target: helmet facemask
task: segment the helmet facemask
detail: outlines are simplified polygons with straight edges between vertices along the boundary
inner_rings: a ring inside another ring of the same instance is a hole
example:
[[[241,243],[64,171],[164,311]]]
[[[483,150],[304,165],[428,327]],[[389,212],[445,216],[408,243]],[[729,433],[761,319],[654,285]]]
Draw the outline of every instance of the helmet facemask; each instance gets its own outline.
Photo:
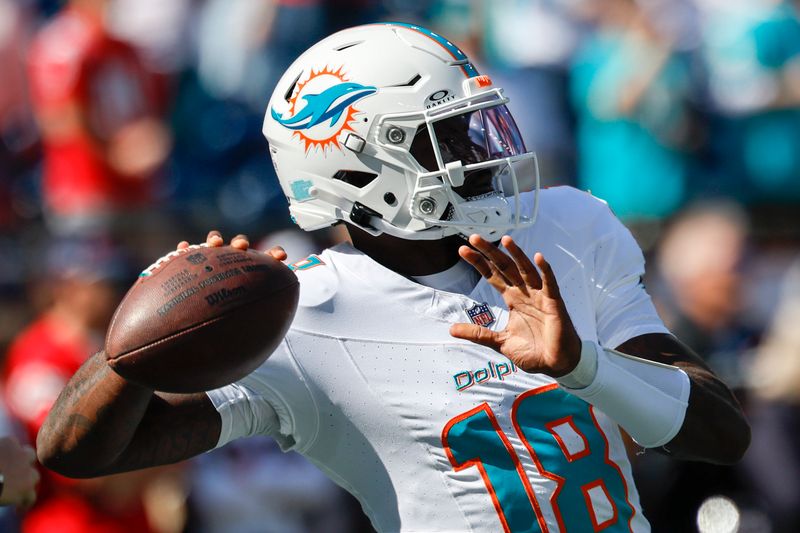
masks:
[[[507,231],[533,225],[538,204],[539,173],[535,155],[526,151],[521,135],[506,105],[507,100],[497,88],[478,95],[465,97],[424,112],[409,151],[418,167],[418,172],[410,172],[416,181],[409,202],[410,217],[424,223],[426,230],[398,233],[396,228],[380,228],[388,233],[405,238],[428,240],[455,234],[467,235],[477,233],[490,240],[497,240]],[[523,214],[519,197],[525,184],[521,183],[523,176],[535,184],[536,198],[532,212]],[[403,123],[412,118],[409,114],[382,115],[380,131],[390,130],[394,122]]]

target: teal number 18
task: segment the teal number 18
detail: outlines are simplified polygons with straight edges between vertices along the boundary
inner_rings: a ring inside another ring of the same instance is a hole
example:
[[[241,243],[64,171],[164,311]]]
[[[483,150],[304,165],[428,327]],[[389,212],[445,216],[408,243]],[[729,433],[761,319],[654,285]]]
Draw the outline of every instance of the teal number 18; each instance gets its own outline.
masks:
[[[560,531],[629,531],[635,511],[628,499],[628,487],[620,469],[610,458],[608,441],[597,422],[590,405],[552,384],[531,390],[519,396],[512,407],[511,419],[517,434],[529,453],[540,475],[555,482],[556,488],[549,499]],[[550,532],[518,455],[502,430],[488,404],[484,403],[450,420],[442,431],[442,441],[450,462],[457,471],[471,467],[477,467],[491,497],[505,532]]]

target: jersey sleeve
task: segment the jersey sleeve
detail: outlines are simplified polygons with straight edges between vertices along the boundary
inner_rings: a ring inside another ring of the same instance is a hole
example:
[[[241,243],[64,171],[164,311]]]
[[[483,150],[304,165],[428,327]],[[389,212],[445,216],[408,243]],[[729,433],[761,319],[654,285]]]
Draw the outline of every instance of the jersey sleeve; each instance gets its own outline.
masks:
[[[257,435],[266,435],[274,437],[284,451],[292,449],[301,451],[310,445],[316,432],[316,406],[292,354],[286,338],[265,363],[249,375],[234,383],[206,393],[221,417],[221,433],[216,447],[220,447],[236,439]]]
[[[594,263],[594,279],[596,324],[599,344],[609,348],[616,348],[626,341],[637,336],[650,333],[669,333],[658,314],[642,281],[645,271],[645,261],[641,250],[630,232],[616,217],[607,206],[603,207],[594,228],[599,232],[595,247]]]

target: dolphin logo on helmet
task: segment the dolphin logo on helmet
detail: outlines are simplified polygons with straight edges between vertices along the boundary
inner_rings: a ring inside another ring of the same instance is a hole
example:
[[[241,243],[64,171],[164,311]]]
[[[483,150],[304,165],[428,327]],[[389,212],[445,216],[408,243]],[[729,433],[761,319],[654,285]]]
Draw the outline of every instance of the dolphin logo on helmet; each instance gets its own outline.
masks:
[[[408,240],[433,240],[455,235],[479,234],[488,240],[496,240],[508,232],[533,225],[538,207],[538,172],[535,154],[527,150],[507,105],[509,98],[487,77],[481,77],[465,53],[445,37],[417,25],[402,23],[377,23],[343,30],[314,45],[290,66],[273,91],[263,125],[278,179],[290,202],[289,209],[297,225],[306,230],[323,229],[344,220],[373,235],[386,234]]]
[[[337,123],[347,108],[359,100],[377,92],[377,88],[373,86],[367,86],[352,82],[344,82],[328,88],[318,94],[312,94],[301,96],[307,103],[298,113],[285,119],[275,111],[274,107],[270,110],[272,118],[285,127],[294,130],[307,130],[325,122],[330,119],[329,127]]]

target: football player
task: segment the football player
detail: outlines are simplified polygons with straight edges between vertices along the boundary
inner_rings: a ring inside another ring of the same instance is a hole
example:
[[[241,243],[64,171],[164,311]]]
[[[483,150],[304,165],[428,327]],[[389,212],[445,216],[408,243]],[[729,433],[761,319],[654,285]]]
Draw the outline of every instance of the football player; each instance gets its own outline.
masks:
[[[749,427],[728,388],[663,326],[642,284],[644,258],[632,237],[601,200],[567,186],[538,191],[535,155],[525,149],[502,92],[456,46],[438,34],[411,24],[387,23],[351,28],[326,38],[298,58],[276,87],[263,122],[272,158],[295,223],[307,231],[346,222],[352,240],[292,265],[301,282],[300,308],[286,338],[263,366],[237,383],[201,395],[162,394],[125,381],[109,369],[102,353],[94,357],[72,378],[38,437],[41,462],[69,476],[95,476],[182,460],[247,435],[270,434],[285,448],[301,452],[356,497],[378,531],[647,531],[623,442],[623,430],[640,446],[680,458],[721,463],[737,462],[749,444]],[[222,245],[222,236],[212,231],[207,244]],[[232,245],[246,249],[247,239],[239,235]]]

